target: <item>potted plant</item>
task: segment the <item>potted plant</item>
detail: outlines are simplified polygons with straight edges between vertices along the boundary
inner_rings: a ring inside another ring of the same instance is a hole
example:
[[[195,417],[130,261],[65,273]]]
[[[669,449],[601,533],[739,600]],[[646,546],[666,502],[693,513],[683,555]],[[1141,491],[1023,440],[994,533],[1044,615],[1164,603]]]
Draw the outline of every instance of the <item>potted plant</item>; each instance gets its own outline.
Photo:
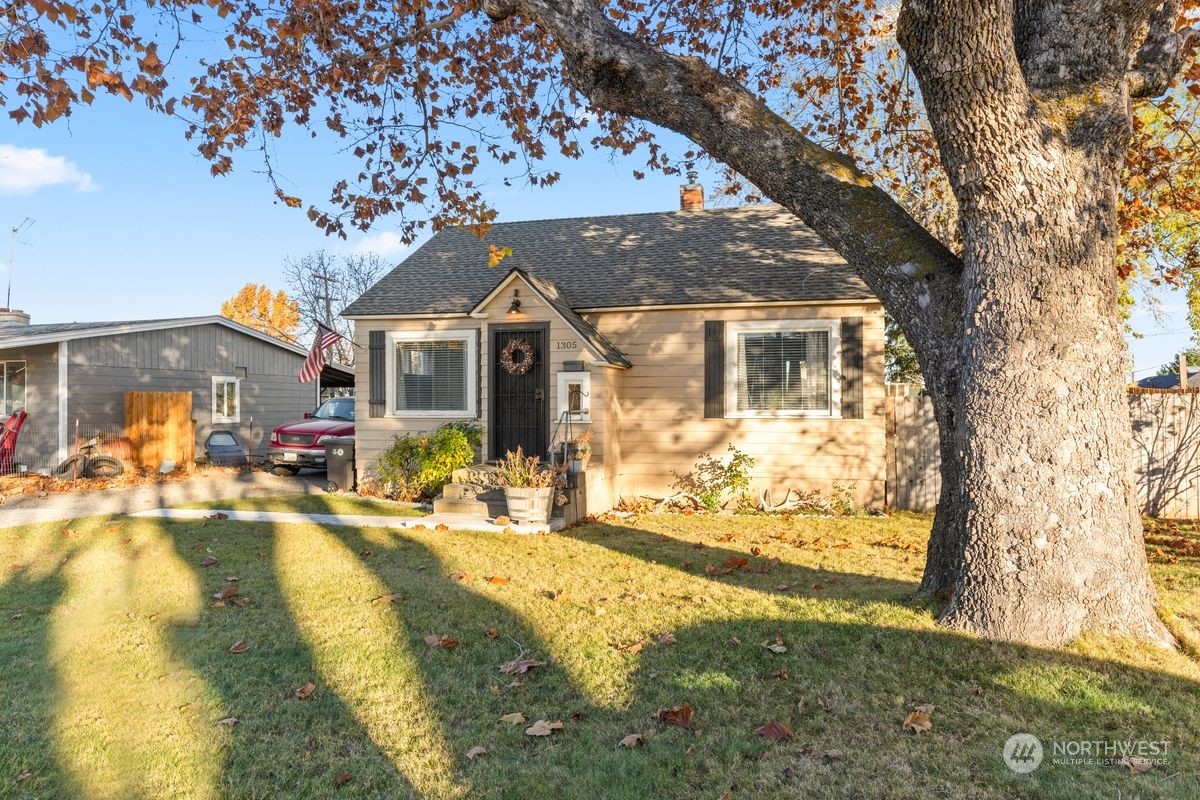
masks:
[[[569,471],[574,474],[581,473],[585,470],[592,454],[592,430],[589,428],[569,439],[567,448],[569,463]]]
[[[538,456],[526,456],[519,445],[516,451],[506,451],[504,458],[497,462],[496,480],[504,489],[509,518],[519,522],[530,524],[545,524],[549,521],[558,475],[552,470],[542,468]]]

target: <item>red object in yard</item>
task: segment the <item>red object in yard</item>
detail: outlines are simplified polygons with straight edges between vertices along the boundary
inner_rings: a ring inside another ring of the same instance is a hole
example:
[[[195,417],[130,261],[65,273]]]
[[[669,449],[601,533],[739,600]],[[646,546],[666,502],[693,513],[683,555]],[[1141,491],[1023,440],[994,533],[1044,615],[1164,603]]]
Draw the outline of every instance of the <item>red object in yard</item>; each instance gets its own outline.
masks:
[[[15,455],[16,443],[19,432],[27,416],[26,412],[22,409],[13,413],[0,430],[0,475],[9,474],[15,471]]]

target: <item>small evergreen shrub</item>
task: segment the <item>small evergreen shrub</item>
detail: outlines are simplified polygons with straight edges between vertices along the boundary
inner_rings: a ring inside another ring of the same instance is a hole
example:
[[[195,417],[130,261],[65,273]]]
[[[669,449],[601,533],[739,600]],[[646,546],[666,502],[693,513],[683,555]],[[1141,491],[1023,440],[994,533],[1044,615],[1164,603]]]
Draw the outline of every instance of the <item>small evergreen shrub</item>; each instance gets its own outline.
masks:
[[[473,461],[476,454],[471,440],[479,441],[479,428],[471,423],[453,422],[447,423],[428,433],[396,436],[393,442],[378,458],[373,468],[372,482],[380,494],[391,499],[414,501],[426,501],[436,497],[451,479],[454,470],[469,466]]]

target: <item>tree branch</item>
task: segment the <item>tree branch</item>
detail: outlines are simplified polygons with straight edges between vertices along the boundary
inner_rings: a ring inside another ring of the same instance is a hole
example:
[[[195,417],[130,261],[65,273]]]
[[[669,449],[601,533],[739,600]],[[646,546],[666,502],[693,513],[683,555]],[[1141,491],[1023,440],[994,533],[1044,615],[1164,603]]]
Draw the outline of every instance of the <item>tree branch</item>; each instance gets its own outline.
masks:
[[[1176,31],[1176,22],[1180,9],[1179,0],[1169,0],[1151,13],[1149,20],[1149,31],[1134,60],[1133,68],[1127,74],[1130,96],[1137,98],[1153,97],[1163,94],[1169,87],[1171,82],[1182,66],[1185,40],[1193,31]]]

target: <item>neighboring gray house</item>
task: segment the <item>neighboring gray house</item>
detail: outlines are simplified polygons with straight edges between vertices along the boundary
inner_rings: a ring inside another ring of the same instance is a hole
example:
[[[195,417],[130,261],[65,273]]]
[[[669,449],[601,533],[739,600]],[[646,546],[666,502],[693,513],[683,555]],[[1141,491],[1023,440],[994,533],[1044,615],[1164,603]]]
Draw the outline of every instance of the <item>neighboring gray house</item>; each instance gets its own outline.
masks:
[[[1138,381],[1137,386],[1141,388],[1166,389],[1178,389],[1180,384],[1179,373],[1173,374],[1149,376]],[[1200,366],[1194,367],[1188,366],[1188,388],[1195,388],[1200,387]]]
[[[89,323],[32,324],[23,312],[0,309],[0,410],[4,418],[22,406],[29,415],[18,439],[16,461],[36,470],[54,466],[73,450],[76,421],[83,432],[122,429],[125,391],[192,391],[197,453],[201,455],[206,438],[213,429],[230,429],[254,456],[265,455],[267,439],[275,426],[301,417],[317,405],[316,383],[300,384],[297,377],[308,350],[274,338],[219,316]],[[322,388],[353,386],[353,371],[339,365],[327,365],[321,375]]]

